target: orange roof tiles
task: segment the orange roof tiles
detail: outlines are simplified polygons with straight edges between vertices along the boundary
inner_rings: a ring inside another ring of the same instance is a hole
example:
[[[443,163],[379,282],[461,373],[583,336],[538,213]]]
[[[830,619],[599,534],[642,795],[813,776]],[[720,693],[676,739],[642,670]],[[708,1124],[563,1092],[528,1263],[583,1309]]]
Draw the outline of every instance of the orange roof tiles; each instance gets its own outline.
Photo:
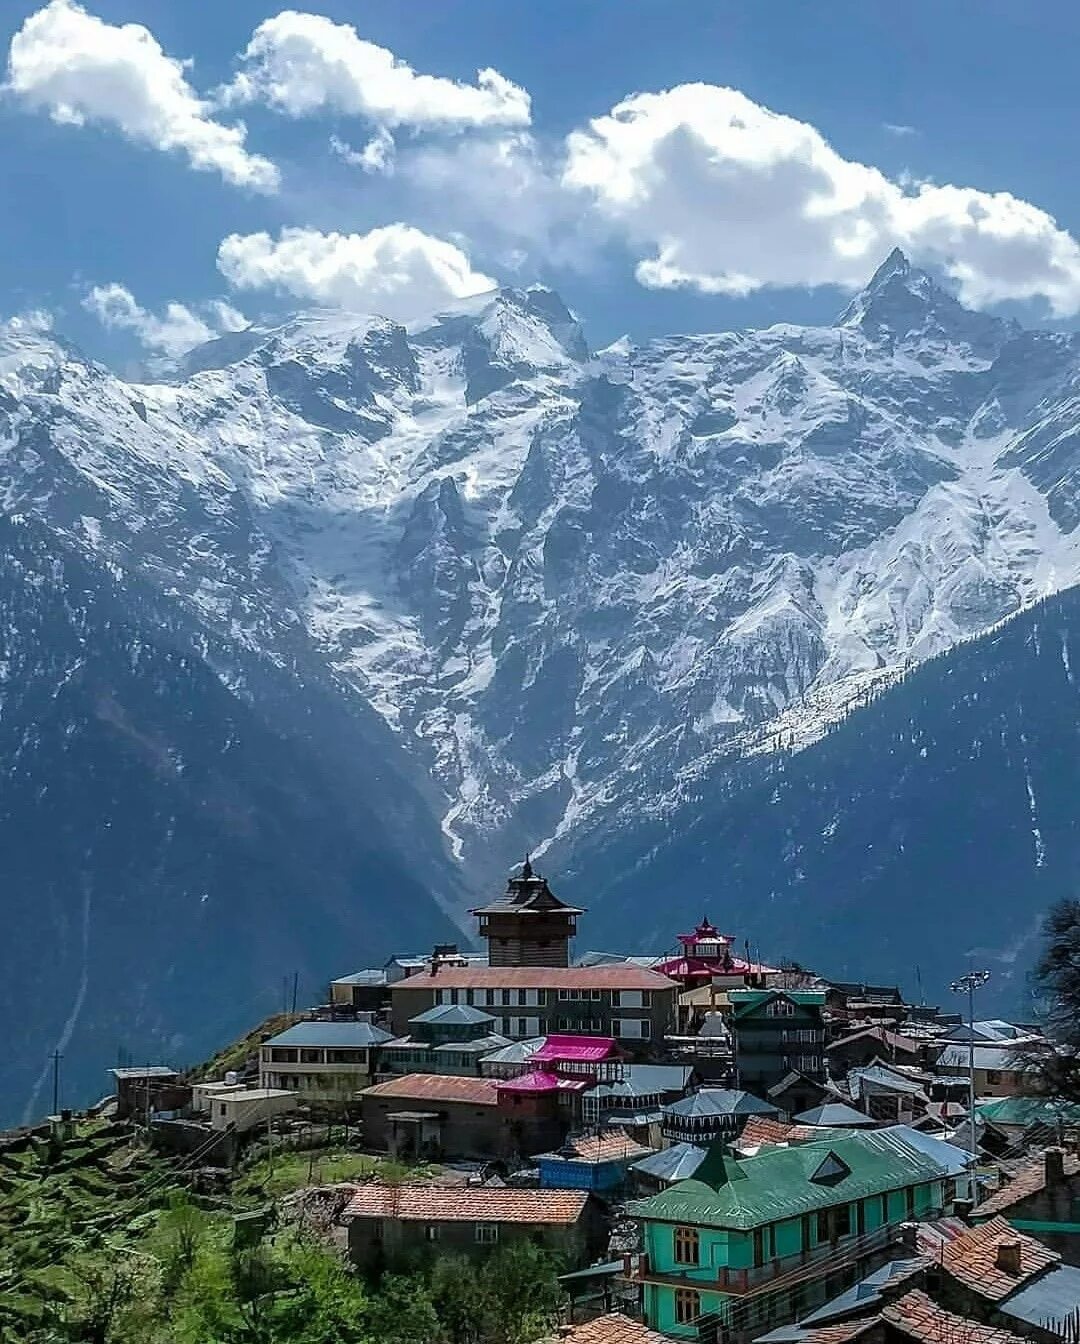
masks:
[[[738,1146],[771,1145],[805,1141],[821,1138],[821,1131],[809,1126],[796,1125],[778,1121],[766,1116],[752,1116],[747,1122],[738,1141]]]
[[[1011,1332],[979,1323],[943,1310],[923,1292],[914,1289],[882,1310],[881,1319],[898,1331],[923,1344],[1021,1344],[1021,1338]]]
[[[391,987],[391,992],[421,989],[483,988],[566,989],[673,990],[677,987],[674,982],[655,972],[633,964],[618,964],[600,966],[543,968],[537,967],[449,967],[434,973],[417,974],[396,982]]]
[[[444,1222],[480,1222],[548,1225],[573,1225],[581,1216],[590,1197],[583,1191],[523,1189],[519,1190],[502,1187],[439,1186],[425,1183],[388,1184],[373,1182],[357,1187],[342,1213],[343,1220],[361,1219],[393,1219],[403,1221]]]
[[[611,1313],[573,1327],[560,1337],[569,1344],[670,1344],[668,1337],[651,1330],[644,1323],[632,1319],[621,1313]]]
[[[1060,1255],[1035,1239],[1017,1232],[1004,1218],[996,1217],[985,1224],[969,1229],[964,1235],[942,1243],[936,1256],[947,1273],[986,1298],[998,1300],[1010,1294],[1032,1277],[1060,1261]],[[998,1268],[997,1262],[998,1246],[1004,1242],[1020,1242],[1020,1273],[1014,1276]]]
[[[578,1156],[566,1159],[588,1162],[606,1162],[624,1158],[635,1160],[651,1155],[655,1150],[641,1144],[624,1134],[610,1132],[571,1140],[570,1145]],[[544,1156],[562,1156],[558,1153]]]
[[[362,1095],[422,1101],[457,1101],[477,1105],[498,1105],[496,1079],[415,1073],[388,1080],[365,1089]]]
[[[1040,1155],[1021,1167],[1014,1179],[993,1194],[974,1210],[974,1216],[979,1219],[1011,1207],[1025,1198],[1044,1190],[1047,1184],[1045,1157]],[[1065,1153],[1063,1161],[1064,1176],[1068,1178],[1080,1175],[1080,1156]]]

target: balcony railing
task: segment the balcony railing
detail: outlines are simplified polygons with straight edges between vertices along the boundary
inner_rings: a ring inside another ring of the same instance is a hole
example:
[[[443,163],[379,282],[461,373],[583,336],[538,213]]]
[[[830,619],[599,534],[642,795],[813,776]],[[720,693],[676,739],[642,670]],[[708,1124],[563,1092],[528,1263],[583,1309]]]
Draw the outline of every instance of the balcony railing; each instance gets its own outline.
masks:
[[[815,1264],[828,1273],[855,1263],[899,1241],[901,1237],[901,1224],[888,1224],[869,1233],[854,1235],[792,1255],[775,1258],[760,1266],[743,1269],[733,1269],[728,1267],[686,1266],[679,1272],[654,1270],[646,1253],[628,1259],[627,1277],[636,1281],[708,1291],[718,1291],[735,1296],[751,1295],[763,1287],[789,1275],[801,1281],[812,1277]],[[919,1215],[923,1219],[939,1217],[941,1210],[929,1210]]]

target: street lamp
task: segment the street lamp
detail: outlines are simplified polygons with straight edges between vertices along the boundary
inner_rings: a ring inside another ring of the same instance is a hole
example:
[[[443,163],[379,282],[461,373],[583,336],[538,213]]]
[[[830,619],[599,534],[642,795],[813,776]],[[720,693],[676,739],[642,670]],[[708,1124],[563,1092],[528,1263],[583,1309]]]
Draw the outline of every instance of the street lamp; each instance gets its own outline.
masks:
[[[975,1102],[975,1072],[974,999],[975,991],[985,986],[990,978],[990,972],[986,970],[971,970],[950,984],[950,990],[955,993],[966,994],[968,998],[969,1054],[969,1149],[972,1159],[972,1168],[977,1157],[977,1144]],[[975,1178],[972,1172],[968,1184],[969,1196],[974,1204]]]

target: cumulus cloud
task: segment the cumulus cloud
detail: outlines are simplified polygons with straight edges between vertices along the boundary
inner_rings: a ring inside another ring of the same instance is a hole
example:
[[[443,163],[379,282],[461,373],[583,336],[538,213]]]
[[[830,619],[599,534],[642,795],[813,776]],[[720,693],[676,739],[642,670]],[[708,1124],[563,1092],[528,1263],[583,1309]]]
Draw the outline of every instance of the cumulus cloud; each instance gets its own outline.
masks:
[[[21,335],[31,334],[44,335],[52,331],[54,324],[54,318],[52,313],[44,309],[36,308],[19,312],[0,322],[0,327],[6,328],[8,332]]]
[[[400,222],[359,234],[324,233],[308,228],[284,229],[276,240],[265,232],[225,237],[219,248],[218,265],[225,278],[237,288],[267,288],[320,304],[375,313],[406,322],[434,311],[449,301],[494,289],[494,279],[473,270],[466,254],[459,247]]]
[[[644,255],[636,270],[641,284],[667,288],[685,286],[708,292],[744,295],[766,286],[861,286],[875,266],[896,245],[918,260],[941,268],[956,281],[962,300],[977,305],[1042,297],[1059,316],[1080,310],[1080,246],[1047,212],[1008,193],[926,183],[902,185],[873,167],[841,157],[812,125],[769,111],[736,90],[694,83],[659,93],[633,95],[568,138],[563,184],[579,192]]]
[[[169,355],[177,356],[227,331],[241,330],[249,324],[237,309],[224,301],[216,300],[204,305],[209,321],[205,320],[189,307],[177,302],[168,302],[162,314],[157,315],[140,306],[129,289],[115,282],[92,288],[83,299],[83,306],[92,313],[108,328],[131,330],[146,348]]]
[[[450,128],[529,124],[530,100],[528,93],[491,68],[478,70],[475,85],[417,72],[387,49],[361,38],[354,27],[314,14],[288,10],[264,21],[256,28],[241,60],[241,69],[221,95],[225,103],[263,102],[292,118],[323,112],[363,116],[385,127],[405,126]]]
[[[335,135],[330,138],[330,147],[333,153],[351,166],[358,167],[366,173],[375,174],[392,175],[395,167],[395,142],[390,132],[383,126],[359,151]]]
[[[276,189],[280,177],[274,163],[245,149],[245,127],[223,124],[211,118],[209,105],[198,96],[186,79],[184,63],[165,54],[150,30],[139,24],[110,25],[70,0],[54,0],[27,18],[10,43],[6,87],[29,108],[47,111],[55,122],[81,126],[89,122],[111,127],[133,141],[161,150],[183,152],[194,169],[217,172],[231,184],[263,192]]]

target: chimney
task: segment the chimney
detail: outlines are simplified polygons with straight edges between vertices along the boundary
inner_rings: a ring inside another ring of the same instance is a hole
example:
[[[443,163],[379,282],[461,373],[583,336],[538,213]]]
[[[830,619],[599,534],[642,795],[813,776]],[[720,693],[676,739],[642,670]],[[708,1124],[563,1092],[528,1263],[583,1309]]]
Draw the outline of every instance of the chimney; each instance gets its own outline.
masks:
[[[1046,1185],[1063,1182],[1065,1176],[1064,1169],[1064,1151],[1060,1148],[1048,1148],[1044,1154],[1044,1165]]]
[[[1015,1238],[1001,1241],[997,1244],[996,1255],[996,1268],[1001,1272],[1015,1278],[1019,1278],[1022,1272],[1021,1255],[1021,1241]]]

